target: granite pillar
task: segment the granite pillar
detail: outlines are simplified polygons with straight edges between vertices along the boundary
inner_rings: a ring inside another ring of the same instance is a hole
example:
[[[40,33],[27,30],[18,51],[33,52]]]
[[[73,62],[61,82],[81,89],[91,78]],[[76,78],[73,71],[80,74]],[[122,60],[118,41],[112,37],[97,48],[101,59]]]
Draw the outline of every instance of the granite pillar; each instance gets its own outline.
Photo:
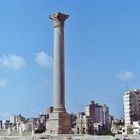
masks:
[[[53,21],[54,31],[54,68],[53,66],[54,71],[54,75],[53,79],[54,83],[53,87],[54,97],[54,104],[53,111],[54,112],[50,113],[49,118],[47,132],[55,134],[66,134],[71,133],[71,122],[70,117],[68,113],[66,113],[65,104],[65,80],[64,61],[64,24],[65,20],[70,16],[60,13],[55,13],[57,14],[50,15],[49,18]]]

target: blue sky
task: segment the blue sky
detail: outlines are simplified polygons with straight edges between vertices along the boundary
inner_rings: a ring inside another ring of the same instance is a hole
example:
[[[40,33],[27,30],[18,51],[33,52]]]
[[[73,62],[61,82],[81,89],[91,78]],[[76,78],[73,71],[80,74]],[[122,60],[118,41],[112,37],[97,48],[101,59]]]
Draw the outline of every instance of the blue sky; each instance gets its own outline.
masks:
[[[58,12],[69,14],[70,16],[65,23],[65,66],[66,88],[66,105],[67,111],[75,113],[82,111],[84,108],[92,99],[101,104],[107,104],[110,108],[110,113],[116,117],[123,117],[123,104],[122,97],[124,92],[126,80],[127,81],[130,89],[140,88],[140,67],[139,63],[140,57],[139,53],[140,51],[140,7],[139,9],[140,1],[138,0],[119,0],[115,1],[111,0],[75,0],[60,0],[62,1],[50,0],[0,0],[0,81],[0,119],[8,117],[11,114],[18,114],[20,113],[27,117],[36,116],[38,113],[46,111],[48,107],[53,105],[53,53],[53,22],[47,17],[51,14]]]

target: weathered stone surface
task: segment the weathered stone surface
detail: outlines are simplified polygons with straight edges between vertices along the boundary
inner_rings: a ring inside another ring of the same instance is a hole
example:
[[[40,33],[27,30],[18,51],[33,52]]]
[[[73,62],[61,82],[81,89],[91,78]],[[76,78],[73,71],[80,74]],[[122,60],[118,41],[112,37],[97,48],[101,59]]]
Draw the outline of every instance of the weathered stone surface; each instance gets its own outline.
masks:
[[[69,114],[64,112],[54,112],[50,114],[50,118],[48,124],[49,127],[48,128],[47,133],[50,134],[67,134],[71,133],[71,123]]]

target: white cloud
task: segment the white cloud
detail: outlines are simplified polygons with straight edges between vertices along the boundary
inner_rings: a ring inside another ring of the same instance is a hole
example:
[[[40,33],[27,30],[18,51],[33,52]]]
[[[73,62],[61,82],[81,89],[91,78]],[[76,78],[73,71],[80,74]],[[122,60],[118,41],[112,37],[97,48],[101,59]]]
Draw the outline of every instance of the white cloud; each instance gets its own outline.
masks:
[[[116,75],[117,79],[123,80],[124,81],[128,81],[133,79],[134,78],[134,74],[132,72],[128,71],[124,71],[120,72]]]
[[[5,87],[7,84],[7,80],[5,79],[0,79],[0,88],[3,87]]]
[[[46,52],[42,51],[37,53],[36,52],[35,60],[37,64],[44,68],[48,68],[52,67],[52,63],[53,63],[52,57],[47,54]]]
[[[10,55],[5,56],[7,55],[2,55],[4,56],[0,57],[0,66],[3,67],[14,69],[16,70],[21,68],[27,65],[26,64],[26,63],[23,57],[19,56],[18,56],[15,54],[8,54]]]

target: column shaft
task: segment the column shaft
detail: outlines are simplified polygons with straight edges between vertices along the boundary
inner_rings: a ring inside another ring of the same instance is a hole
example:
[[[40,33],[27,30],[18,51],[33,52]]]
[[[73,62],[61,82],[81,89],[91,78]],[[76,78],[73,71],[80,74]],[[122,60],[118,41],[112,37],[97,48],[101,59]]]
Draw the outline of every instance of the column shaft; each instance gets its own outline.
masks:
[[[55,27],[54,30],[54,111],[65,111],[65,96],[64,98],[65,92],[65,81],[63,80],[65,80],[64,76],[65,78],[64,65],[64,28],[62,27]]]
[[[50,15],[49,18],[52,19],[54,27],[54,80],[53,78],[54,82],[54,112],[65,112],[65,80],[64,63],[64,24],[65,20],[70,16],[60,13],[55,13],[57,14]]]

